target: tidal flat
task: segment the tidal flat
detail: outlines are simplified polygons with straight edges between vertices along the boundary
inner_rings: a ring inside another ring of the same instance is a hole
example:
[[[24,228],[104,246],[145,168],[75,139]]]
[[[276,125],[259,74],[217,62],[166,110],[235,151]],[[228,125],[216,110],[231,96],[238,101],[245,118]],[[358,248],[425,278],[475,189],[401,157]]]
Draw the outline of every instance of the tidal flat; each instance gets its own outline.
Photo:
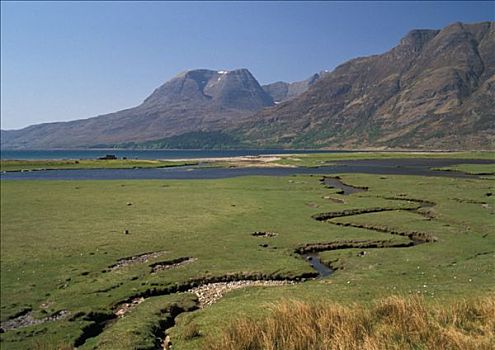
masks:
[[[243,176],[234,178],[202,180],[57,180],[1,181],[1,348],[6,349],[58,348],[103,349],[153,349],[157,348],[196,349],[205,347],[214,336],[242,317],[262,317],[269,314],[269,306],[285,300],[372,304],[382,298],[420,296],[426,305],[441,305],[468,299],[493,297],[495,262],[495,187],[492,179],[480,177],[463,178],[426,176],[341,173],[328,175],[329,181],[321,174],[278,176]],[[333,271],[324,278],[313,268],[308,252]],[[459,166],[458,171],[474,170]]]

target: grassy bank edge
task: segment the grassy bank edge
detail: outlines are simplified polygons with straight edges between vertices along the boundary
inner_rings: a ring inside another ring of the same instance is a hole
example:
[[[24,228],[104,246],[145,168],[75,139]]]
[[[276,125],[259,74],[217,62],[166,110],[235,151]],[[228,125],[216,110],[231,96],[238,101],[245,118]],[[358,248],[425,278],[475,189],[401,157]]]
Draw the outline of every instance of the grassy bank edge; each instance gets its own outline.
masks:
[[[151,160],[1,160],[0,165],[0,171],[5,172],[33,171],[52,170],[92,169],[121,169],[144,168],[159,168],[196,165],[199,163],[195,161],[173,161]]]

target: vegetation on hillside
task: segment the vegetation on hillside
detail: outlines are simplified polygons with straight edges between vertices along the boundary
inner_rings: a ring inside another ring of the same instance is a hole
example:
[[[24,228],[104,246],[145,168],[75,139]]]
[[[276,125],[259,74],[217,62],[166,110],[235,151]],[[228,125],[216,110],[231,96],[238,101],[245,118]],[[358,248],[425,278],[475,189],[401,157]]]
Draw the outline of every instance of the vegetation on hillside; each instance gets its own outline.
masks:
[[[207,131],[194,131],[157,140],[154,140],[140,143],[130,142],[117,145],[118,148],[145,149],[220,149],[243,148],[244,144],[240,142],[237,138],[229,134],[218,131],[205,132]]]

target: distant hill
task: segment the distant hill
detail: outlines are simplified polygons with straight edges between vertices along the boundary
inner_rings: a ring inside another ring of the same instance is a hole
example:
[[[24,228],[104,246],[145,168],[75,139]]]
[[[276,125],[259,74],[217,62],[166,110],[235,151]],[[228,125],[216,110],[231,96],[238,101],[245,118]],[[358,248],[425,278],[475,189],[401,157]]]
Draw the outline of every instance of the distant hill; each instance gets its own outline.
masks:
[[[139,106],[129,109],[97,117],[69,122],[34,125],[21,130],[1,131],[2,148],[63,148],[86,147],[189,148],[267,147],[300,148],[495,149],[495,22],[484,22],[475,24],[455,23],[441,30],[413,30],[404,37],[397,46],[384,54],[357,58],[344,63],[331,72],[316,74],[301,82],[291,83],[279,82],[261,86],[247,69],[229,71],[191,70],[180,74],[157,89]]]
[[[113,113],[82,120],[34,125],[21,130],[9,131],[2,131],[2,148],[64,148],[109,146],[125,143],[136,143],[193,132],[223,129],[227,125],[235,124],[265,107],[274,105],[273,100],[261,87],[257,81],[247,69],[241,69],[229,71],[215,71],[203,69],[184,72],[159,87],[139,106]]]
[[[276,104],[285,101],[289,100],[298,96],[305,92],[312,85],[325,73],[319,73],[321,74],[316,73],[307,79],[302,81],[290,83],[280,81],[262,86],[263,90],[269,94],[272,98]]]

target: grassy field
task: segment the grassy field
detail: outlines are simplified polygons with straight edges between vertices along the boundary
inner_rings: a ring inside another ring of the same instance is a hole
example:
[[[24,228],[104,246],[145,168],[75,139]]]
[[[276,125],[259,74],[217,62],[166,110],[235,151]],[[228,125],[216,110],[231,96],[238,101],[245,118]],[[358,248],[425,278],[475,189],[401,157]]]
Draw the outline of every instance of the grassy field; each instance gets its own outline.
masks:
[[[79,181],[1,181],[1,325],[23,314],[46,322],[6,331],[0,335],[2,349],[20,349],[66,347],[113,349],[153,349],[166,327],[176,350],[204,348],[206,341],[241,317],[269,317],[269,305],[289,298],[309,303],[323,300],[372,305],[374,300],[394,295],[402,296],[421,295],[426,305],[450,303],[465,298],[485,297],[494,293],[495,250],[494,189],[493,180],[345,174],[341,177],[346,184],[369,187],[368,191],[346,196],[323,186],[318,176],[264,177],[245,177],[219,180]],[[319,251],[320,258],[337,270],[332,276],[284,286],[243,288],[230,292],[215,304],[196,311],[197,299],[192,293],[173,293],[192,284],[228,278],[238,279],[255,278],[274,279],[293,278],[315,272],[295,250],[307,244],[334,244],[352,241],[350,249]],[[321,213],[343,212],[356,208],[366,213],[336,217],[322,222],[311,217]],[[436,242],[408,246],[410,232],[429,234]],[[147,297],[122,317],[115,316],[118,306],[142,296]],[[121,259],[153,252],[146,261],[135,259],[114,267]],[[378,247],[352,248],[353,243],[379,241]],[[252,236],[256,230],[277,233],[270,237]],[[67,311],[69,315],[55,320],[45,318],[57,316],[59,311]],[[153,272],[154,263],[172,267]],[[186,259],[187,264],[172,264]],[[396,247],[380,248],[380,244]]]
[[[492,151],[474,151],[470,152],[364,152],[342,153],[322,153],[308,154],[282,155],[280,160],[275,162],[282,165],[301,166],[313,167],[318,166],[327,165],[333,161],[348,160],[371,159],[413,158],[447,158],[460,159],[464,158],[468,159],[486,159],[495,160],[495,153]]]
[[[459,164],[453,166],[447,167],[443,167],[437,169],[439,170],[456,171],[476,175],[495,175],[495,164]]]
[[[171,161],[149,160],[125,160],[121,159],[111,160],[91,160],[86,160],[0,160],[0,171],[27,171],[44,170],[67,169],[98,169],[107,168],[111,169],[138,168],[153,168],[177,166],[192,165],[196,165],[198,162],[190,161]]]

